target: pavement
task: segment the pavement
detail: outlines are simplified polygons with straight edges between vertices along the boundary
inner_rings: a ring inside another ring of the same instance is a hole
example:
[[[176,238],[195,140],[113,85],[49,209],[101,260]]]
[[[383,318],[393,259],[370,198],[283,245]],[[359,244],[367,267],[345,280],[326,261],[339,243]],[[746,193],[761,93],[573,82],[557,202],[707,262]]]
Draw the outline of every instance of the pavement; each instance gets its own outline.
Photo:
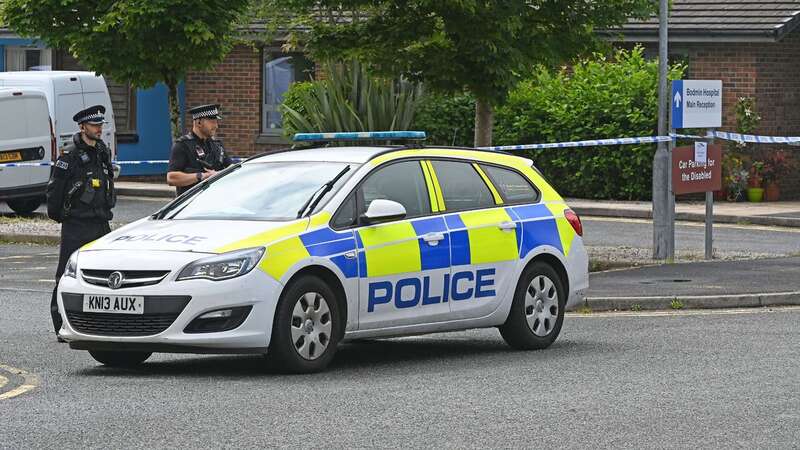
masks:
[[[590,277],[590,287],[585,303],[578,309],[584,311],[752,307],[788,305],[800,305],[800,257],[788,258],[698,262],[657,265],[592,273]],[[721,202],[714,205],[714,221],[720,223],[752,224],[774,227],[800,228],[800,202],[740,203]],[[652,218],[651,203],[630,201],[600,201],[581,199],[567,199],[568,204],[581,216],[638,219]],[[120,197],[174,198],[174,188],[158,183],[120,181],[116,184]],[[700,222],[705,221],[705,204],[700,201],[676,204],[676,218],[683,221]],[[58,232],[48,231],[21,235],[0,234],[0,240],[58,244]]]

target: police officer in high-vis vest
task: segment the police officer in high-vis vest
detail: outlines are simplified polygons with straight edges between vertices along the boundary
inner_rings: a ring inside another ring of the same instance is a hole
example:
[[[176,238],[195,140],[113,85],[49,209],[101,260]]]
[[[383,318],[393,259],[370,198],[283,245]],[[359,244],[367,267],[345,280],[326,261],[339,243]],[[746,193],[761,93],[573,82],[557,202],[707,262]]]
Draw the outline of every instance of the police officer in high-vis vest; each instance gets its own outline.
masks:
[[[201,181],[213,176],[219,171],[231,165],[232,161],[220,142],[214,138],[220,118],[219,105],[215,104],[196,106],[188,111],[192,116],[192,130],[189,134],[179,137],[172,147],[167,176],[167,183],[172,186],[176,186],[176,194],[180,195]]]
[[[111,158],[111,153],[101,138],[106,108],[100,104],[81,111],[73,116],[73,120],[79,124],[80,132],[73,135],[72,142],[65,147],[62,154],[55,163],[47,188],[47,201],[48,217],[62,224],[59,258],[56,274],[56,283],[51,302],[51,313],[54,327],[57,334],[62,324],[62,319],[59,314],[56,301],[58,282],[72,253],[84,245],[97,239],[110,231],[109,223],[116,200],[113,177],[114,173]]]

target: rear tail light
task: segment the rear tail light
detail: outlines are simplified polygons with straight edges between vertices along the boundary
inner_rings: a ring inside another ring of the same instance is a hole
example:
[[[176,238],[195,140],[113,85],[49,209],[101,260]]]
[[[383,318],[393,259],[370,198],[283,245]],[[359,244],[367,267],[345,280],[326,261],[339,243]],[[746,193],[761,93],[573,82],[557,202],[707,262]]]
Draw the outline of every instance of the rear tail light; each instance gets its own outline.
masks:
[[[58,156],[57,151],[57,142],[56,137],[54,133],[54,129],[53,125],[52,120],[53,119],[49,118],[50,131],[51,135],[51,161],[54,162],[56,161]]]
[[[564,213],[565,217],[578,235],[581,236],[583,235],[583,230],[581,221],[577,214],[573,210],[567,209]]]

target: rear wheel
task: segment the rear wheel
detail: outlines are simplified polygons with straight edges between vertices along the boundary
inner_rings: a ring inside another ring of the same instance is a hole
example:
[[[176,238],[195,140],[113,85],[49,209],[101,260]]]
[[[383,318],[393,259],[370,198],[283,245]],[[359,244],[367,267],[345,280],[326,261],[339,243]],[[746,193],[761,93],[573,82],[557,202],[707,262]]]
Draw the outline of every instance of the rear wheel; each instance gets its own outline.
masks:
[[[12,209],[15,213],[23,215],[31,214],[33,212],[42,204],[42,198],[39,197],[27,198],[10,199],[6,201],[10,209]]]
[[[112,367],[132,367],[141,364],[151,356],[152,352],[126,352],[104,351],[89,351],[90,355],[97,361],[105,365]]]
[[[290,283],[283,293],[277,307],[270,345],[267,356],[279,370],[295,373],[307,373],[321,371],[331,362],[335,354],[340,334],[340,320],[337,299],[332,289],[322,280],[314,276],[304,276]]]
[[[514,348],[523,350],[544,349],[553,343],[560,332],[563,321],[566,301],[566,293],[560,278],[554,269],[548,264],[541,262],[534,262],[523,273],[518,284],[512,306],[505,324],[500,327],[501,334],[506,342]]]

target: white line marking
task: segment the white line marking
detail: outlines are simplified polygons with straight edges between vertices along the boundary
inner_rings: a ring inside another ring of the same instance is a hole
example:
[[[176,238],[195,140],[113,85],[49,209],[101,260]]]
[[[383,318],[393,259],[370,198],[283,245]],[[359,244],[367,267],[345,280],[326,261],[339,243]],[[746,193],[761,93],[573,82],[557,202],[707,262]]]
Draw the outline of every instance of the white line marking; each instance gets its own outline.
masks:
[[[0,400],[3,400],[15,397],[32,390],[37,387],[40,383],[39,377],[26,371],[9,366],[0,364],[0,370],[6,371],[22,377],[23,379],[23,384],[10,391],[0,394]]]
[[[734,315],[768,313],[787,311],[794,312],[800,312],[800,306],[778,306],[774,307],[766,307],[744,308],[730,309],[708,310],[691,310],[657,311],[635,312],[629,311],[593,313],[584,314],[586,313],[570,312],[566,313],[567,317],[582,318],[598,318],[621,317],[661,317],[684,316]]]

